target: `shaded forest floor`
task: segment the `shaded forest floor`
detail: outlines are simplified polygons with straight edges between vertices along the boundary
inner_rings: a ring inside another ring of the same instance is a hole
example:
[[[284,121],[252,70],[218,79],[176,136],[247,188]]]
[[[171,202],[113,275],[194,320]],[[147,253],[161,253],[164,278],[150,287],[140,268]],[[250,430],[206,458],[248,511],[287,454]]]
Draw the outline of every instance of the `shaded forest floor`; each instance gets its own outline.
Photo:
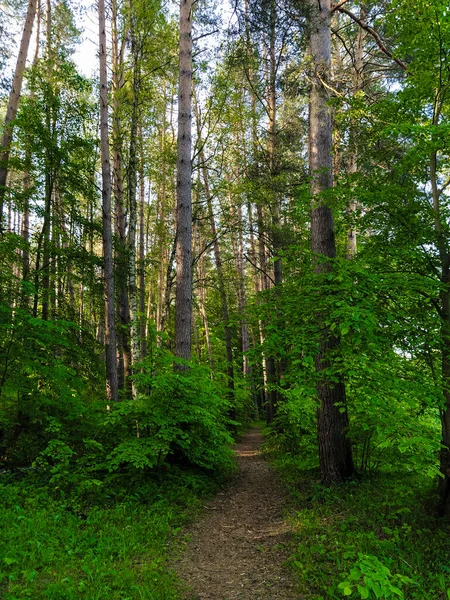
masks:
[[[257,429],[253,429],[244,435],[235,448],[239,470],[231,485],[220,492],[212,502],[205,507],[206,514],[189,528],[187,538],[187,549],[174,567],[188,588],[183,597],[187,600],[244,600],[255,599],[291,600],[299,597],[295,592],[286,563],[289,556],[288,547],[291,540],[290,526],[285,519],[286,492],[276,474],[261,455],[262,433]]]
[[[79,486],[79,472],[68,472],[54,483],[44,472],[0,473],[0,596],[1,600],[33,599],[72,600],[297,600],[351,599],[444,600],[450,599],[450,520],[434,517],[436,483],[428,477],[400,472],[378,472],[330,489],[319,485],[317,468],[306,468],[305,457],[280,451],[269,436],[275,471],[260,453],[262,434],[254,428],[236,446],[238,470],[231,480],[222,475],[171,467],[149,477],[138,472],[133,480],[129,473],[88,491]]]

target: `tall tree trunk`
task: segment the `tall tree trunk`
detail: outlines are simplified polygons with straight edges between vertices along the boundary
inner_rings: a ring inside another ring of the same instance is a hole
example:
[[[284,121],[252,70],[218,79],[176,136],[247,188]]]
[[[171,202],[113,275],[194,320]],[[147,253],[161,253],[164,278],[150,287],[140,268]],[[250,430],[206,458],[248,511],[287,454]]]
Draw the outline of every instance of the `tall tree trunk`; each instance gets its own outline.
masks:
[[[136,244],[137,222],[137,175],[138,171],[137,148],[138,122],[139,117],[138,110],[140,77],[138,48],[136,38],[136,32],[134,22],[135,16],[131,14],[132,24],[130,32],[131,38],[131,48],[133,71],[132,98],[132,107],[128,175],[129,222],[128,245],[128,273],[130,308],[130,330],[132,365],[136,364],[140,359],[139,332],[138,322],[136,272]],[[132,395],[136,397],[136,389],[133,381],[132,386]],[[133,12],[133,4],[130,0],[130,7]]]
[[[332,124],[326,84],[330,77],[331,58],[330,9],[330,0],[322,0],[319,6],[316,0],[310,0],[310,13],[311,35],[310,43],[313,73],[310,95],[309,128],[309,161],[311,176],[311,193],[312,197],[311,220],[311,245],[316,266],[315,270],[318,274],[330,272],[332,268],[332,260],[336,254],[333,213],[327,204],[326,193],[333,186],[331,149],[332,145]],[[321,332],[320,350],[316,360],[316,369],[319,378],[317,388],[320,405],[318,412],[318,433],[320,465],[322,480],[326,485],[340,481],[353,474],[353,463],[350,443],[347,437],[348,423],[345,388],[343,378],[334,374],[333,382],[328,378],[327,371],[332,367],[330,354],[338,349],[340,342],[339,338],[332,333],[327,325],[327,315],[322,311],[317,316]],[[321,294],[328,293],[325,286]]]
[[[215,223],[211,192],[202,141],[201,134],[201,124],[196,95],[194,89],[194,104],[196,117],[198,142],[201,149],[199,152],[199,158],[207,207],[208,220],[210,224],[213,241],[213,248],[217,275],[218,285],[221,301],[222,314],[224,326],[224,334],[227,362],[227,384],[230,403],[234,407],[234,371],[232,341],[232,331],[230,323],[228,303],[222,259],[216,224]]]
[[[111,212],[111,172],[109,150],[108,111],[107,97],[108,93],[107,70],[105,0],[98,0],[99,24],[100,87],[100,121],[102,176],[102,213],[103,235],[104,278],[105,292],[105,343],[106,365],[106,388],[108,401],[114,402],[118,400],[118,387],[116,357],[116,340],[115,329],[113,254]]]
[[[28,281],[30,274],[30,253],[29,249],[30,233],[30,197],[32,185],[31,177],[30,173],[32,156],[30,143],[27,140],[25,159],[25,165],[26,169],[24,175],[24,202],[22,220],[22,231],[21,233],[24,244],[24,248],[22,256],[22,277],[24,282]],[[37,2],[36,17],[36,36],[35,49],[33,61],[33,67],[36,67],[39,58],[40,30],[41,17],[40,2]],[[22,297],[23,297],[22,303],[24,307],[28,307],[29,303],[28,293],[24,285]],[[31,91],[31,98],[34,98],[34,91]]]
[[[188,361],[191,356],[192,296],[192,185],[191,148],[192,144],[191,133],[192,120],[191,109],[192,73],[192,0],[180,0],[179,85],[178,112],[177,188],[177,239],[176,260],[177,264],[176,283],[175,338],[175,355]]]
[[[13,135],[13,122],[16,117],[22,86],[23,78],[30,41],[36,12],[37,0],[29,0],[26,17],[19,50],[13,81],[9,97],[4,124],[4,129],[1,143],[0,154],[0,233],[3,229],[3,211],[11,143]]]
[[[429,165],[433,206],[434,226],[441,267],[441,281],[442,285],[440,314],[441,320],[441,356],[442,382],[444,401],[444,406],[441,412],[442,446],[440,457],[440,469],[442,477],[439,483],[439,502],[438,511],[442,516],[447,512],[450,500],[450,252],[448,242],[446,238],[441,211],[441,200],[444,188],[439,188],[438,179],[438,155],[436,151],[431,153]],[[439,124],[443,101],[442,92],[438,89],[435,99],[432,125],[437,128]]]
[[[125,205],[123,157],[123,131],[121,115],[120,94],[124,84],[124,60],[125,42],[120,43],[118,25],[118,9],[117,0],[113,0],[111,5],[112,9],[112,134],[114,193],[117,238],[116,249],[116,280],[117,308],[119,327],[117,336],[119,357],[118,372],[118,382],[119,390],[131,385],[131,350],[129,340],[129,325],[130,321],[128,287],[127,220],[127,213]]]
[[[140,127],[140,204],[139,227],[139,291],[140,333],[140,353],[142,358],[145,358],[147,352],[146,337],[145,306],[145,257],[146,253],[145,236],[145,184],[143,140],[142,121]]]
[[[355,55],[353,84],[354,90],[353,94],[355,95],[364,88],[364,64],[363,60],[364,56],[364,44],[367,33],[362,27],[359,27]],[[357,252],[357,233],[354,225],[355,215],[358,204],[356,199],[351,199],[346,210],[350,224],[347,231],[346,246],[346,255],[348,259],[355,257]],[[348,158],[348,167],[347,171],[350,176],[356,174],[358,170],[357,128],[358,124],[354,118],[350,124],[350,137],[349,142],[350,150]],[[366,11],[364,5],[361,5],[359,18],[363,24],[366,20]]]
[[[50,95],[47,99],[45,109],[46,128],[50,139],[50,146],[46,148],[45,173],[45,193],[44,214],[43,237],[42,291],[42,316],[43,320],[48,320],[49,314],[50,290],[50,245],[52,210],[52,203],[55,178],[54,153],[53,155],[55,129],[53,115],[53,100]],[[52,22],[51,1],[47,0],[46,5],[46,44],[45,57],[47,62],[46,69],[46,75],[49,83],[51,81],[52,63],[52,46],[51,42]]]

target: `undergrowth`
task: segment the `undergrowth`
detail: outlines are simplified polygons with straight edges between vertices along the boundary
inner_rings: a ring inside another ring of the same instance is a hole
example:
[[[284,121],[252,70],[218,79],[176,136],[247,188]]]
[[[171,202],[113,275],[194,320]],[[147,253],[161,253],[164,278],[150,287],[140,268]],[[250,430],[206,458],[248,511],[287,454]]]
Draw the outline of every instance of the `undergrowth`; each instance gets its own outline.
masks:
[[[301,459],[285,456],[274,460],[291,492],[294,509],[293,523],[295,539],[292,557],[292,564],[302,594],[309,600],[350,599],[448,600],[450,596],[450,522],[433,517],[435,483],[430,478],[411,474],[382,472],[332,488],[325,488],[318,483],[318,472],[314,469],[302,469]]]
[[[2,515],[2,524],[0,528],[0,596],[1,600],[37,599],[60,600],[174,600],[178,598],[176,577],[167,564],[171,544],[183,525],[196,513],[204,497],[212,493],[221,482],[198,471],[184,471],[173,469],[158,480],[134,482],[128,481],[128,490],[118,485],[102,492],[96,502],[87,503],[75,495],[57,497],[46,482],[39,482],[32,473],[21,480],[5,475],[0,476],[0,511]]]

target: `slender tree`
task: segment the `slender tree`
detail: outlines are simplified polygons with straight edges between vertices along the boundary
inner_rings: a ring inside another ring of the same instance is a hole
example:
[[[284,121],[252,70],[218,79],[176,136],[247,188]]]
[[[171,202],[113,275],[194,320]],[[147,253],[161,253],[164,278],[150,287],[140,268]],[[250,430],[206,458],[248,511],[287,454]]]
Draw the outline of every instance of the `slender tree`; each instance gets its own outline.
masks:
[[[37,4],[37,0],[29,0],[21,42],[12,85],[9,97],[6,114],[4,122],[4,129],[1,144],[0,153],[0,232],[3,228],[3,211],[9,158],[13,132],[13,123],[17,113],[22,86],[23,78],[32,31],[35,18]]]
[[[135,18],[132,1],[130,1],[131,24],[130,29],[132,64],[132,107],[128,173],[128,195],[129,217],[128,250],[128,277],[129,287],[131,355],[133,365],[139,361],[140,357],[138,311],[136,259],[137,237],[137,196],[138,174],[138,147],[137,143],[139,119],[139,98],[140,76],[139,68],[140,52],[136,29]],[[133,396],[137,395],[136,390],[133,382],[132,387]]]
[[[112,401],[118,401],[118,386],[116,356],[116,339],[114,317],[114,284],[111,209],[111,174],[109,150],[108,115],[108,104],[107,93],[108,89],[107,76],[106,31],[105,5],[104,0],[99,0],[98,4],[99,22],[99,46],[100,68],[100,123],[101,145],[102,181],[102,213],[103,235],[104,276],[105,298],[105,334],[106,368],[107,400]]]
[[[177,213],[176,283],[175,332],[175,355],[188,361],[191,356],[192,300],[192,178],[191,154],[192,102],[191,98],[192,88],[192,0],[180,0],[179,78],[178,115],[177,185]]]

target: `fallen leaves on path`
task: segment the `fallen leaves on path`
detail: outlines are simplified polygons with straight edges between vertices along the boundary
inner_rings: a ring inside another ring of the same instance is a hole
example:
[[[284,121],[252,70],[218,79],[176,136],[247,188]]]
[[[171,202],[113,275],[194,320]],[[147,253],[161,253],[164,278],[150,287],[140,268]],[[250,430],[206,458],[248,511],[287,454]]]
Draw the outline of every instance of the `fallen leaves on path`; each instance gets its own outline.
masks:
[[[289,525],[284,519],[285,492],[277,477],[260,453],[262,438],[260,431],[254,429],[245,435],[236,448],[239,471],[230,487],[219,494],[207,508],[206,514],[190,528],[188,547],[176,567],[180,578],[188,585],[185,600],[293,600],[300,598],[295,592],[285,563],[288,557]]]

